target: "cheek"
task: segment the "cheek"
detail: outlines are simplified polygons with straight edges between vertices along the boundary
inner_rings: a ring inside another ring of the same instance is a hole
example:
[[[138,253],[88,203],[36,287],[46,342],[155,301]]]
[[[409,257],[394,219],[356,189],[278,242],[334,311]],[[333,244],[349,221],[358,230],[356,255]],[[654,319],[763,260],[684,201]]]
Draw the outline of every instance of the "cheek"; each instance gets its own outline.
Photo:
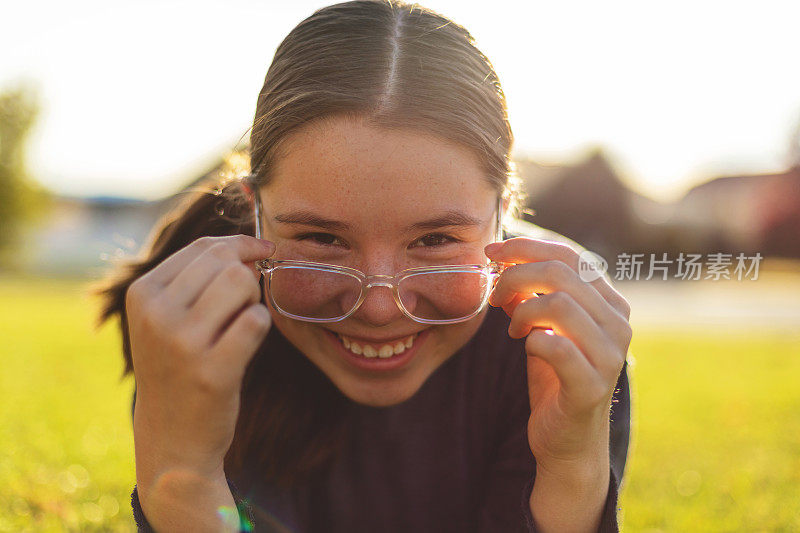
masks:
[[[305,323],[294,320],[284,316],[279,313],[268,303],[268,307],[272,320],[272,327],[276,327],[285,338],[302,352],[309,349],[312,341],[316,336]]]
[[[353,308],[361,293],[361,284],[359,280],[351,276],[317,270],[278,267],[270,274],[269,291],[275,304],[283,310],[293,315],[311,318],[332,318],[344,315]]]
[[[452,343],[452,345],[456,351],[460,349],[470,341],[477,333],[486,315],[486,310],[484,310],[474,318],[466,322],[450,326],[454,329],[448,338]]]
[[[430,340],[432,341],[426,350],[429,356],[428,359],[437,363],[437,367],[445,362],[467,344],[476,332],[480,325],[480,322],[474,319],[465,323],[446,326],[439,326],[434,328]]]
[[[400,297],[410,312],[421,318],[430,319],[448,319],[469,316],[479,308],[485,297],[488,289],[485,277],[479,273],[471,272],[444,273],[410,276],[401,281],[399,289]]]

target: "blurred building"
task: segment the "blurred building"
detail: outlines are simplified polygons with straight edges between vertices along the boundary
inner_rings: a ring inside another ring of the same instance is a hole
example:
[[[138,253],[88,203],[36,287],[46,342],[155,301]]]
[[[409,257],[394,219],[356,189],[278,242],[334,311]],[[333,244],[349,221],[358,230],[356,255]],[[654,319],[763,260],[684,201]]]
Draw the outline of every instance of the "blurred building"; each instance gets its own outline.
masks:
[[[681,252],[706,254],[717,252],[753,254],[758,251],[764,256],[800,257],[800,164],[783,173],[714,178],[691,189],[679,200],[673,203],[661,203],[631,190],[620,177],[601,150],[594,150],[577,162],[569,165],[544,165],[525,159],[518,161],[517,165],[527,198],[526,206],[535,212],[530,221],[564,235],[611,261],[620,253],[667,253],[672,258]]]
[[[218,172],[223,163],[221,162],[207,172],[192,180],[177,193],[152,201],[108,196],[88,197],[55,197],[49,213],[34,226],[29,228],[24,238],[24,247],[20,250],[26,270],[32,274],[54,276],[97,277],[110,267],[115,258],[135,255],[146,242],[155,224],[172,207],[183,192],[201,184],[209,176]]]
[[[719,177],[692,188],[677,205],[674,221],[692,229],[704,248],[733,249],[746,252],[758,251],[767,256],[800,257],[800,165],[785,172],[772,174]]]
[[[24,256],[24,262],[29,272],[40,275],[56,275],[83,276],[96,274],[109,264],[111,259],[124,253],[135,253],[146,237],[153,223],[161,213],[161,202],[151,202],[126,198],[104,197],[81,198],[77,197],[55,197],[51,210],[45,218],[29,230],[24,240],[26,246],[20,251]]]
[[[529,221],[562,234],[607,259],[616,256],[619,252],[641,248],[641,222],[636,215],[634,206],[646,200],[625,185],[601,150],[595,150],[573,165],[545,166],[529,160],[518,161],[517,166],[527,197],[526,206],[535,212]]]
[[[611,267],[619,253],[667,253],[674,259],[680,252],[695,253],[729,252],[800,258],[800,164],[783,173],[745,176],[719,177],[692,188],[677,203],[663,204],[638,193],[627,186],[601,150],[594,150],[573,164],[546,165],[527,159],[516,161],[527,199],[527,207],[536,213],[527,220],[543,228],[554,231],[603,256]],[[29,228],[23,253],[29,272],[45,275],[99,276],[117,257],[135,255],[145,242],[158,219],[168,211],[183,192],[198,187],[211,175],[219,173],[225,162],[221,161],[206,172],[191,180],[177,193],[155,201],[108,197],[57,197],[47,217],[34,227]]]

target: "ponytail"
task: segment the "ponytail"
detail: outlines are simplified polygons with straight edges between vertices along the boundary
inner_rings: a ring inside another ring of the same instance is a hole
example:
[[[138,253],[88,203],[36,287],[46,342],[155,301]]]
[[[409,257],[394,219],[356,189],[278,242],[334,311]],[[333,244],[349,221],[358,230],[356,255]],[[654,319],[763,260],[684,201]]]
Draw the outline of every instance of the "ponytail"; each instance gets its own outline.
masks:
[[[91,285],[89,293],[100,298],[102,302],[96,325],[97,329],[115,315],[119,315],[125,365],[122,377],[133,371],[125,305],[126,293],[132,282],[151,270],[171,255],[200,237],[242,234],[254,235],[253,218],[248,198],[240,180],[229,180],[221,173],[216,173],[197,186],[176,196],[175,205],[158,221],[137,257],[120,262],[101,280]]]

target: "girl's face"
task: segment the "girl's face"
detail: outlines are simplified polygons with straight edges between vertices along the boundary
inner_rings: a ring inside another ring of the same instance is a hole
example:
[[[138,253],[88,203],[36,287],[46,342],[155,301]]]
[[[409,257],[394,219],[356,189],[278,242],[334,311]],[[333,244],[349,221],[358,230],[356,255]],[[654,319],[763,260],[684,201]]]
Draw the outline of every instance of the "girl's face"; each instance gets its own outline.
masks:
[[[275,259],[301,259],[352,267],[366,274],[392,274],[409,267],[454,264],[484,264],[487,260],[482,248],[494,240],[497,194],[487,180],[476,157],[468,149],[416,131],[378,128],[353,118],[340,117],[311,123],[287,137],[269,184],[260,189],[263,208],[263,237],[276,243]],[[361,306],[353,315],[340,322],[319,324],[289,319],[271,308],[273,324],[353,401],[374,406],[392,405],[410,398],[436,369],[463,346],[478,329],[486,311],[468,321],[449,325],[420,324],[405,316],[394,301],[390,288],[377,286],[369,289]],[[356,343],[363,353],[370,345],[376,352],[403,343],[402,353],[387,358],[358,355],[344,345]]]

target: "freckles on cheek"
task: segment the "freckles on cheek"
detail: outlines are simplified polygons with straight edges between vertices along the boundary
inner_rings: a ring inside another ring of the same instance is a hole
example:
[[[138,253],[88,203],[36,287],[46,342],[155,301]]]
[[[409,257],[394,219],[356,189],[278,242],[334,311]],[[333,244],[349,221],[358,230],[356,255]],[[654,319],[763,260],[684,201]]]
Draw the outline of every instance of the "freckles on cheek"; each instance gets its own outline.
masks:
[[[357,301],[361,290],[361,283],[357,278],[336,272],[290,267],[277,267],[271,274],[270,289],[273,300],[280,309],[294,315],[310,318],[324,319],[340,317],[350,311]]]
[[[410,276],[401,281],[399,290],[401,299],[409,311],[419,318],[439,320],[456,319],[471,315],[479,309],[488,291],[487,279],[480,273],[476,271],[466,271],[462,272],[444,272]]]

